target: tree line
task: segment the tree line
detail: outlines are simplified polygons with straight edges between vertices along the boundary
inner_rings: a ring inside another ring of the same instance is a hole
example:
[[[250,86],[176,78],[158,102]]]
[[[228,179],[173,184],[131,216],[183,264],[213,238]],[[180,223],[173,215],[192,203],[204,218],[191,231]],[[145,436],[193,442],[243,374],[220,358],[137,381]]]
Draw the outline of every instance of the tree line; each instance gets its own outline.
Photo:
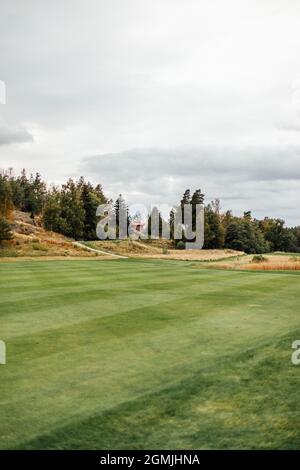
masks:
[[[13,209],[29,212],[33,220],[39,220],[47,230],[54,231],[74,239],[95,240],[97,221],[96,210],[98,205],[109,203],[113,205],[117,223],[117,236],[118,234],[118,218],[121,207],[127,210],[127,225],[132,221],[126,202],[121,194],[114,203],[106,197],[100,184],[94,185],[82,177],[76,181],[70,178],[66,183],[60,186],[47,186],[38,173],[28,176],[24,169],[18,177],[14,175],[12,170],[0,173],[0,241],[11,239],[12,235],[10,227]],[[300,252],[300,227],[286,227],[284,220],[277,218],[256,219],[249,210],[240,217],[234,216],[231,211],[222,212],[220,208],[220,201],[217,199],[205,205],[205,226],[204,249],[219,249],[228,248],[254,254],[275,251]],[[151,235],[151,222],[156,218],[159,222],[159,236],[163,236],[163,224],[169,224],[171,238],[178,247],[184,248],[184,238],[180,241],[174,239],[174,210],[170,211],[169,220],[165,220],[157,208],[153,208],[148,218],[148,234]],[[192,210],[193,229],[194,231],[196,204],[204,204],[204,195],[199,188],[192,193],[187,188],[178,204],[183,209],[184,205],[191,204]]]
[[[29,212],[33,220],[38,217],[46,230],[55,231],[71,238],[78,239],[92,240],[96,238],[96,227],[97,223],[96,210],[99,204],[107,203],[107,199],[104,194],[100,184],[94,185],[82,177],[77,181],[70,178],[66,183],[61,186],[52,186],[48,189],[46,184],[41,178],[39,173],[28,177],[25,170],[18,176],[14,176],[12,171],[0,173],[0,240],[7,240],[11,239],[10,224],[11,216],[13,209]]]
[[[263,253],[275,251],[294,252],[300,252],[300,226],[292,227],[286,227],[283,219],[266,217],[260,220],[252,216],[251,211],[247,211],[240,217],[234,216],[230,210],[222,213],[220,207],[220,201],[217,199],[205,205],[204,232],[204,249],[232,249],[245,252],[250,254]],[[204,204],[204,195],[199,188],[191,194],[190,189],[186,189],[178,205],[182,208],[182,220],[183,216],[184,206],[188,204],[192,205],[192,230],[195,230],[196,219],[195,214],[197,204]],[[174,223],[174,210],[171,210],[169,221],[171,229],[171,237],[174,241],[174,244],[181,248],[184,248],[185,239],[175,241],[173,229]],[[162,236],[164,221],[157,208],[153,208],[152,214],[159,218],[159,230],[160,236]],[[149,216],[148,227],[148,234],[151,234],[151,219]]]

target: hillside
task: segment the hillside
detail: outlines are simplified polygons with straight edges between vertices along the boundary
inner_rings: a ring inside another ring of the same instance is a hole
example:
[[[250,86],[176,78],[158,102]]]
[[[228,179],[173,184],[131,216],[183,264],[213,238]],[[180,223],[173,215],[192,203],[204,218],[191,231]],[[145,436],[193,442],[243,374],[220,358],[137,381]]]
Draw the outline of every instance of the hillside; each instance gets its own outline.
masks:
[[[21,211],[14,211],[11,220],[12,225],[13,239],[3,245],[0,249],[0,258],[14,258],[23,257],[27,258],[46,257],[91,257],[100,256],[99,254],[90,252],[73,244],[73,240],[54,232],[47,231],[42,227],[40,218],[37,218],[33,221],[29,214]]]
[[[153,258],[180,260],[193,261],[215,261],[228,258],[241,256],[245,253],[239,251],[228,249],[220,249],[184,250],[179,250],[174,248],[174,243],[170,240],[113,240],[88,242],[87,245],[93,248],[110,251],[118,254],[136,258]]]
[[[41,218],[37,217],[33,220],[28,213],[15,210],[12,215],[11,222],[13,237],[11,241],[4,243],[0,250],[0,259],[12,258],[34,258],[43,257],[43,259],[61,257],[78,258],[86,257],[90,258],[99,257],[104,259],[108,257],[112,254],[137,258],[156,258],[180,260],[210,261],[214,261],[241,255],[244,253],[228,249],[224,250],[175,250],[172,240],[114,240],[83,242],[86,247],[77,245],[73,240],[55,232],[47,231],[42,227]],[[99,252],[89,251],[89,249],[96,250],[100,250]],[[103,252],[107,252],[106,256]]]

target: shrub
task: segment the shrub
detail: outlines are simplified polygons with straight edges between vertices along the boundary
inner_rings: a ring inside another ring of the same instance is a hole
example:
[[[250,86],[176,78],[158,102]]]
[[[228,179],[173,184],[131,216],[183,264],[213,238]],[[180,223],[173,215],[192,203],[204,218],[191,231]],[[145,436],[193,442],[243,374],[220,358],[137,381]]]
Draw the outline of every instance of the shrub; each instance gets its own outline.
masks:
[[[47,247],[45,247],[41,244],[39,243],[35,243],[32,245],[32,249],[35,251],[41,251],[46,252],[48,251]]]
[[[176,249],[180,250],[184,250],[185,248],[185,244],[181,239],[176,245]]]
[[[252,262],[256,263],[259,262],[265,262],[269,260],[261,254],[259,254],[254,256],[253,255]]]
[[[291,258],[290,256],[290,261],[296,262],[300,262],[300,257],[298,256],[292,256]]]
[[[8,249],[1,249],[0,251],[0,255],[1,259],[3,257],[18,257],[18,253],[16,251],[12,251]]]
[[[167,255],[168,253],[168,248],[166,244],[164,244],[162,248],[162,254]]]

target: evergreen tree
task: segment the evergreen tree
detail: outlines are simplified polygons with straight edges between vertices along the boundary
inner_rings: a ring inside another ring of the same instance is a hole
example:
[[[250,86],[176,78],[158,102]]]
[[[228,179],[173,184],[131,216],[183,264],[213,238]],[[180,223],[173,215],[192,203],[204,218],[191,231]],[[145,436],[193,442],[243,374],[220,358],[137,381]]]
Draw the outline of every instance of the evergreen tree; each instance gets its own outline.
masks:
[[[153,225],[153,231],[155,231],[155,235],[159,237],[157,238],[162,238],[163,226],[164,222],[162,218],[161,214],[157,207],[153,207],[151,213],[148,218],[148,235],[149,237],[153,236],[152,231],[152,223]]]
[[[175,210],[176,209],[172,208],[169,215],[169,220],[170,232],[170,236],[171,240],[174,240],[174,224],[175,214]]]
[[[96,240],[96,227],[97,223],[96,214],[97,208],[100,203],[97,199],[95,194],[93,194],[93,186],[89,183],[83,183],[81,190],[81,198],[83,206],[84,211],[83,230],[84,240]]]
[[[130,223],[130,219],[128,207],[125,200],[122,195],[123,194],[119,194],[119,196],[116,200],[114,206],[114,210],[116,222],[116,234],[117,238],[121,236],[122,237],[127,237],[128,235],[128,228]],[[120,226],[120,217],[122,214],[124,218],[124,214],[125,214],[127,225],[127,230],[126,227],[122,227],[126,233],[121,233]]]
[[[196,206],[198,205],[202,205],[204,202],[204,195],[199,188],[193,194],[191,199],[192,211],[192,230],[195,231],[196,229],[196,213],[197,209]]]
[[[191,202],[191,198],[190,189],[186,189],[184,193],[180,203],[181,207],[182,207],[186,204],[190,204]]]

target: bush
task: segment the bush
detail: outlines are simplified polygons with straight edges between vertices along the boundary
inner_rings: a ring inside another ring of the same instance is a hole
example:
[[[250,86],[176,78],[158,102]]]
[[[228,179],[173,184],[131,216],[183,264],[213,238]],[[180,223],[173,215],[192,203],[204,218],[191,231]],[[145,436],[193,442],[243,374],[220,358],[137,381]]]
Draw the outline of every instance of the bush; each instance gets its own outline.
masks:
[[[259,254],[254,256],[253,255],[252,262],[256,263],[259,262],[265,262],[269,260],[261,254]]]
[[[0,258],[5,257],[17,257],[19,256],[17,252],[16,251],[12,251],[8,249],[1,249],[0,252]]]
[[[48,251],[47,247],[46,247],[39,243],[35,243],[32,245],[32,249],[35,251],[41,251],[46,252]]]
[[[184,243],[181,239],[176,245],[176,249],[180,250],[184,250],[185,248],[185,241]]]
[[[162,254],[167,255],[168,253],[168,248],[166,244],[164,244],[162,248]]]

